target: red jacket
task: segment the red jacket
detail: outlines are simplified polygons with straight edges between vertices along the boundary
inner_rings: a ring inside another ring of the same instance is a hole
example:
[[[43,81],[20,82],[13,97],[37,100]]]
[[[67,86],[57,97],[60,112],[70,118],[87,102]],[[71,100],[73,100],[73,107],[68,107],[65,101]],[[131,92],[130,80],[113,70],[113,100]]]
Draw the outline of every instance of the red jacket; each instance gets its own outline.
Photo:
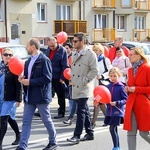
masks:
[[[143,131],[150,131],[150,99],[149,99],[146,97],[150,95],[150,67],[148,64],[144,63],[138,68],[138,70],[135,77],[133,77],[133,68],[130,68],[128,72],[128,86],[135,86],[135,92],[133,93],[129,93],[129,94],[126,105],[124,121],[124,129],[130,131],[132,130],[131,119],[131,113],[133,109],[134,111],[137,123],[137,126],[138,130]]]
[[[116,47],[115,46],[109,49],[109,54],[108,58],[109,58],[111,62],[115,59],[116,55]],[[126,47],[124,46],[122,46],[122,50],[123,49],[126,56],[128,57],[129,55],[130,50]]]

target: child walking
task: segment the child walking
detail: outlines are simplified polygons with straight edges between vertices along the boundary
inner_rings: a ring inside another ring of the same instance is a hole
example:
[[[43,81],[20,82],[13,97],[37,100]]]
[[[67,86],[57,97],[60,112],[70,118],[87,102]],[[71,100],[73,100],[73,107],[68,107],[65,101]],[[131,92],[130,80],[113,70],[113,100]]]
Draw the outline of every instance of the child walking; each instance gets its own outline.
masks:
[[[126,104],[127,94],[124,90],[124,85],[123,83],[119,81],[120,76],[121,78],[121,73],[119,69],[117,67],[113,67],[110,71],[109,74],[109,78],[110,76],[111,83],[107,86],[111,93],[112,98],[110,104],[107,104],[106,115],[104,122],[106,125],[110,125],[109,130],[112,138],[113,144],[114,146],[112,150],[122,150],[120,149],[119,138],[117,125],[118,127],[122,122],[123,124],[124,110],[124,105]]]

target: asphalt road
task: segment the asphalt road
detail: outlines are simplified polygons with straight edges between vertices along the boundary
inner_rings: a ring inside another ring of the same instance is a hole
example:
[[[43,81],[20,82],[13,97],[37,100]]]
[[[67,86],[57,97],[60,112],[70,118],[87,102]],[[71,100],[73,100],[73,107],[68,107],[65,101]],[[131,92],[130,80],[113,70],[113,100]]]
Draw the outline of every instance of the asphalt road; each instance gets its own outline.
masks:
[[[71,126],[67,126],[63,124],[63,120],[66,118],[60,119],[53,119],[56,128],[58,145],[59,145],[58,150],[112,150],[112,146],[113,148],[111,137],[109,131],[109,127],[102,127],[104,117],[100,111],[100,113],[98,117],[97,125],[94,130],[95,136],[94,140],[90,141],[82,142],[76,145],[72,145],[72,144],[66,141],[66,139],[72,137],[75,125],[75,120],[74,122]],[[48,141],[48,137],[47,132],[40,118],[39,117],[35,117],[33,118],[31,134],[29,141],[28,149],[31,150],[41,150],[47,145]],[[3,150],[14,150],[16,146],[12,146],[11,144],[14,140],[15,137],[14,133],[10,127],[8,125],[8,130],[3,143]],[[121,149],[123,150],[127,150],[127,142],[126,131],[123,130],[121,125],[119,128],[120,141]],[[145,142],[138,134],[137,136],[137,150],[150,150],[150,145]],[[16,119],[19,125],[21,131],[22,121],[23,104],[17,111]],[[56,114],[57,116],[57,107],[58,109],[57,101],[55,98],[51,104],[51,111],[52,119]],[[93,108],[91,99],[90,101],[89,99],[89,104],[91,112],[92,113]],[[84,135],[84,131],[82,135],[83,137]],[[66,102],[68,103],[67,99]],[[68,113],[67,111],[66,114]]]

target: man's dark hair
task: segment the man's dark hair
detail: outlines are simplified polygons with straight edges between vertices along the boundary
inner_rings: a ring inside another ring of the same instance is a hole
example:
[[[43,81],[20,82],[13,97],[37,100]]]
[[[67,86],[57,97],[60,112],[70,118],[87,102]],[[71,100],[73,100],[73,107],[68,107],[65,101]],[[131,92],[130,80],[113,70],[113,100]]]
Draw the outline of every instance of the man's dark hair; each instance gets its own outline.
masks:
[[[87,39],[85,34],[81,32],[74,34],[74,37],[76,37],[80,40],[78,41],[83,41],[84,39],[84,43],[86,43],[86,39]]]
[[[66,43],[65,46],[69,46],[67,47],[72,48],[72,44],[70,43]]]

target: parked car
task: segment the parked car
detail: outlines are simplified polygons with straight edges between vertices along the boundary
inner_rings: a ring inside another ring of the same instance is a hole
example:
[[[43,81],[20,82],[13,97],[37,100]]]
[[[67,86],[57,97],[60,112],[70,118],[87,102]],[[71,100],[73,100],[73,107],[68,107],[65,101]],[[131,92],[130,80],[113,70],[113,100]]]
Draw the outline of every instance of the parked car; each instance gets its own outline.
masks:
[[[24,60],[26,60],[29,56],[26,50],[26,47],[23,45],[9,44],[11,43],[0,42],[0,59],[1,61],[1,57],[3,49],[8,48],[12,49],[14,53],[14,56],[16,56]]]

